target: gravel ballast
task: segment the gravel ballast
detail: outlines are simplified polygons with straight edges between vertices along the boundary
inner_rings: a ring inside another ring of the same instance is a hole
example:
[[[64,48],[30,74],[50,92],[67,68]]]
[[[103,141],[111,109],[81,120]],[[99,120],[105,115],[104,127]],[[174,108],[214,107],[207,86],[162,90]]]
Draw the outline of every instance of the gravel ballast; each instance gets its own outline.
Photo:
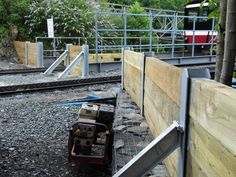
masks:
[[[64,106],[59,103],[66,101],[74,100],[87,95],[98,95],[105,91],[111,92],[112,88],[119,88],[119,84],[108,84],[104,85],[98,85],[80,88],[78,89],[70,89],[62,91],[58,91],[43,93],[26,94],[0,98],[1,105],[0,106],[0,132],[1,136],[0,147],[0,171],[1,177],[5,177],[12,176],[16,177],[45,176],[78,176],[78,167],[68,162],[67,157],[67,151],[68,131],[73,124],[77,120],[79,107],[73,106]]]
[[[96,85],[60,90],[56,90],[48,92],[37,92],[30,94],[21,94],[9,96],[0,96],[0,177],[27,177],[36,176],[40,177],[53,176],[65,177],[63,176],[90,177],[100,177],[111,176],[111,174],[105,174],[98,168],[80,168],[72,163],[69,163],[67,156],[68,131],[78,118],[78,113],[79,107],[75,106],[66,106],[60,103],[71,101],[91,95],[105,96],[112,92],[118,93],[116,112],[114,123],[115,141],[114,139],[113,173],[117,172],[124,165],[153,140],[152,136],[145,120],[140,114],[140,110],[127,93],[120,89],[120,84],[107,84],[103,85]],[[44,82],[56,80],[57,74],[46,76],[38,73],[36,74],[23,74],[4,76],[0,77],[0,85],[7,85]],[[145,176],[164,177],[168,176],[165,166],[161,163],[153,170]],[[117,75],[118,71],[111,71],[107,73],[93,74],[90,77],[99,76]]]

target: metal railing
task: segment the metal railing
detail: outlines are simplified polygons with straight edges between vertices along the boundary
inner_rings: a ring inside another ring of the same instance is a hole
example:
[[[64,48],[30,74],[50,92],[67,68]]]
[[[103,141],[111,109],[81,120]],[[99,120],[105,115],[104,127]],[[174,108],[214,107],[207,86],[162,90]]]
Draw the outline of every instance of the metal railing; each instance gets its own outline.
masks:
[[[191,55],[193,57],[203,55],[196,52],[196,47],[204,47],[208,49],[207,55],[213,55],[213,49],[216,43],[215,40],[216,33],[215,28],[215,19],[212,20],[212,24],[209,30],[196,30],[196,24],[198,20],[207,20],[209,17],[185,16],[176,14],[178,13],[170,14],[154,14],[150,13],[146,14],[137,14],[118,12],[97,12],[95,16],[95,36],[86,38],[82,37],[56,37],[52,38],[42,37],[37,37],[35,42],[43,42],[44,48],[44,54],[48,52],[53,56],[58,56],[65,51],[65,46],[70,43],[75,45],[88,44],[90,47],[89,51],[96,54],[96,61],[98,62],[98,53],[117,52],[121,53],[122,47],[132,47],[136,51],[143,52],[150,51],[148,52],[154,51],[158,54],[169,53],[170,58],[180,57],[181,54],[183,57]],[[99,26],[99,22],[100,16],[105,16],[103,15],[111,17],[115,15],[120,20],[123,25],[118,28],[104,28],[103,26]],[[132,16],[137,19],[145,17],[149,22],[148,28],[144,29],[132,29],[129,20]],[[208,32],[210,40],[205,42],[196,42],[197,35],[195,31]],[[193,22],[193,29],[189,30],[184,30],[184,25],[183,23],[185,18],[191,19]],[[185,38],[188,32],[192,32],[192,42],[186,43]],[[116,33],[116,35],[112,35],[112,33]],[[108,32],[110,36],[107,36]]]

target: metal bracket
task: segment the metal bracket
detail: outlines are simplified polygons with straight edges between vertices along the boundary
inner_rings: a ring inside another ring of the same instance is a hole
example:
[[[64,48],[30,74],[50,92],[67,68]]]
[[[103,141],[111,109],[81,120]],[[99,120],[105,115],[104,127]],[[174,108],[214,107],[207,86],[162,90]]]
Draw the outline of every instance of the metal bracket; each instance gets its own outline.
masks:
[[[179,146],[179,130],[180,128],[178,123],[177,122],[173,122],[173,124],[169,127],[155,139],[139,153],[113,176],[114,177],[138,177],[142,176],[147,172],[157,165],[157,163],[162,161],[164,159],[171,153]]]

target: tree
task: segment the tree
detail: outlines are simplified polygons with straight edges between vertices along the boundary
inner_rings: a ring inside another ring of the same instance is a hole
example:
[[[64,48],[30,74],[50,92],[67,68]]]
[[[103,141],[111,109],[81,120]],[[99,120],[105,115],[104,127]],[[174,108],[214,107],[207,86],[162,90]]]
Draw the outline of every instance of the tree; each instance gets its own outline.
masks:
[[[227,4],[227,8],[226,27],[225,41],[224,56],[222,72],[220,79],[220,82],[225,84],[227,85],[231,85],[234,68],[234,64],[236,55],[236,1],[234,0],[228,0]]]
[[[215,76],[215,79],[218,83],[220,80],[220,78],[222,69],[224,53],[224,49],[225,41],[224,43],[225,35],[225,30],[226,16],[227,0],[220,0],[220,13],[219,24],[217,40],[216,60]]]
[[[66,37],[78,37],[87,38],[88,44],[92,47],[94,47],[94,40],[89,37],[94,37],[95,33],[95,25],[94,16],[98,7],[97,2],[92,1],[92,2],[85,0],[62,0],[58,1],[58,0],[45,1],[38,0],[34,0],[30,5],[29,9],[30,9],[29,15],[26,18],[25,24],[28,26],[28,31],[30,35],[32,40],[38,36],[47,36],[47,19],[53,17],[54,23],[55,36]],[[104,16],[99,19],[99,26],[103,26],[105,28],[114,28],[114,24],[111,21],[108,16]]]
[[[135,3],[135,2],[139,2],[142,7],[156,8],[159,9],[167,9],[181,11],[184,9],[184,5],[189,1],[187,0],[164,0],[166,1],[160,0],[150,0],[146,1],[142,0],[108,0],[108,2],[113,3],[120,4],[131,5]]]
[[[13,0],[15,1],[9,0],[0,0],[0,19],[1,23],[0,30],[0,37],[2,38],[10,36],[12,36],[11,32],[13,32],[12,30],[14,29],[14,33],[17,33],[15,37],[16,38],[25,38],[26,32],[26,27],[24,26],[25,16],[26,16],[28,12],[28,8],[30,1],[31,0]],[[17,35],[19,31],[19,35],[17,37]]]

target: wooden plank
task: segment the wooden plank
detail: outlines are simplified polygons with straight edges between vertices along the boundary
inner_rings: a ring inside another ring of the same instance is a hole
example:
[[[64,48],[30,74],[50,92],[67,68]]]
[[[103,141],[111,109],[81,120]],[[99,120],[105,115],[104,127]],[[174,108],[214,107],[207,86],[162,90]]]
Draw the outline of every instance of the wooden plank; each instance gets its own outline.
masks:
[[[69,55],[70,61],[73,61],[76,56],[79,55],[79,54],[82,50],[82,46],[72,45],[70,45],[69,49],[69,53],[70,57]]]
[[[179,107],[169,96],[150,79],[147,77],[146,76],[145,83],[145,98],[146,96],[152,99],[152,102],[157,110],[158,110],[164,119],[162,120],[168,125],[166,126],[170,126],[176,119],[178,122],[179,118]],[[156,119],[155,115],[154,114],[151,118]],[[162,132],[158,132],[159,134]]]
[[[236,107],[235,103],[236,97],[236,93],[234,89],[228,87],[213,81],[203,80],[204,81],[194,80],[193,85],[190,108],[190,115],[192,124],[190,128],[191,132],[190,147],[190,153],[193,158],[195,158],[198,164],[202,169],[206,173],[211,177],[216,176],[236,176],[236,128]]]
[[[114,58],[121,58],[121,54],[117,53],[107,53],[105,54],[100,54],[98,55],[99,59],[98,62],[110,62],[114,61]],[[71,45],[69,49],[70,49],[69,52],[70,56],[69,59],[70,57],[70,62],[72,62],[75,58],[82,50],[82,46]],[[80,62],[72,71],[70,74],[74,76],[81,76],[82,74],[82,65]],[[89,63],[96,63],[96,54],[89,54]]]
[[[150,129],[155,138],[169,126],[164,120],[165,119],[159,111],[158,108],[157,110],[153,101],[154,100],[151,96],[151,99],[149,96],[145,95],[144,100],[145,107],[144,108],[144,114]],[[164,162],[167,167],[168,171],[170,174],[170,176],[177,176],[177,161],[178,157],[177,150],[176,150],[169,156],[164,160]]]
[[[121,61],[121,53],[101,53],[99,54],[98,55],[98,62],[104,63],[102,62],[108,62]],[[96,61],[96,54],[89,54],[89,59],[90,63],[95,63]]]
[[[125,54],[124,59],[125,57],[125,62],[129,62],[127,63],[131,64],[141,70],[142,68],[142,60],[141,62],[142,57],[142,53],[141,53],[130,51],[125,50]]]
[[[187,158],[187,162],[191,162],[192,163],[187,163],[186,170],[187,170],[186,173],[186,177],[208,177],[208,175],[204,172],[203,172],[201,168],[194,158],[190,155],[188,153]]]
[[[29,43],[28,46],[28,64],[35,67],[37,66],[37,44],[35,43]]]
[[[141,105],[141,85],[142,71],[141,73],[142,65],[141,61],[142,57],[142,54],[137,52],[129,51],[126,50],[125,52],[124,59],[124,71],[125,75],[124,80],[124,85],[126,90],[130,95],[131,97],[136,103],[140,108]]]
[[[130,95],[131,97],[140,108],[141,100],[141,81],[141,70],[140,70],[126,62],[124,64],[125,72],[124,85],[126,90]]]
[[[231,177],[236,176],[236,157],[222,145],[220,141],[216,138],[208,133],[208,130],[204,129],[198,122],[191,118],[190,125],[190,130],[189,147],[188,156],[191,156],[191,158],[195,159],[200,169],[210,177],[220,177],[222,176],[227,177]],[[186,163],[191,164],[192,162],[193,161],[189,161]]]
[[[156,85],[157,85],[178,105],[180,104],[181,88],[182,69],[176,67],[172,65],[166,63],[156,58],[148,57],[147,56],[145,73],[147,77],[154,81]]]
[[[233,154],[236,154],[236,107],[235,102],[236,98],[236,94],[235,90],[222,84],[217,83],[213,81],[206,81],[208,80],[203,81],[195,80],[193,85],[194,85],[190,107],[190,116],[194,119],[199,122],[201,126],[208,130],[210,134],[219,139],[223,145],[229,149]]]
[[[14,41],[14,46],[17,53],[18,58],[19,62],[19,63],[24,64],[26,64],[25,59],[25,42],[18,41]]]

